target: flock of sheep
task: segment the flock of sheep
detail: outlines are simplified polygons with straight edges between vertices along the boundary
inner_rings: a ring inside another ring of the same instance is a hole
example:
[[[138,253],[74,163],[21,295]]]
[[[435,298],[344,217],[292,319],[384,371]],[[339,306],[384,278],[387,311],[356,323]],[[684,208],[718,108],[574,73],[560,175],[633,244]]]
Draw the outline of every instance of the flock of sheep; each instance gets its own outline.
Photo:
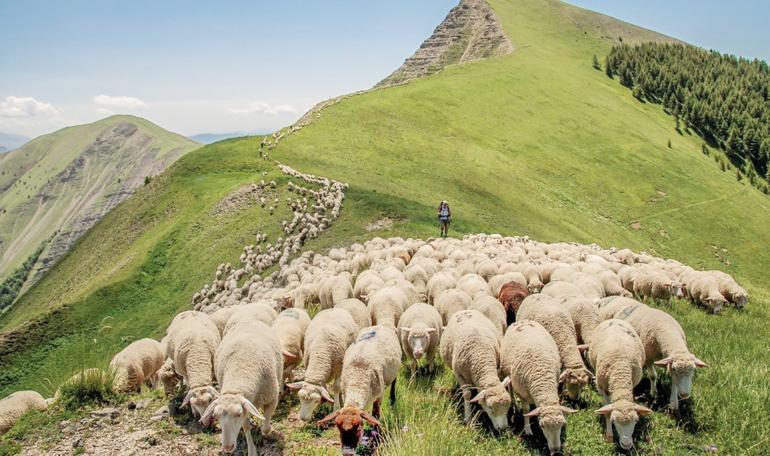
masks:
[[[647,370],[655,396],[658,365],[671,377],[670,409],[690,395],[694,371],[707,365],[689,351],[682,327],[668,313],[641,303],[640,298],[686,297],[716,313],[728,302],[742,308],[749,296],[729,275],[718,271],[697,271],[674,260],[665,260],[642,253],[569,243],[545,244],[522,237],[483,235],[427,240],[378,238],[320,255],[308,250],[288,264],[287,253],[309,236],[311,227],[327,227],[322,218],[309,217],[304,202],[290,200],[296,219],[285,224],[292,235],[261,253],[248,245],[241,258],[244,267],[219,266],[214,283],[194,295],[194,309],[176,315],[161,342],[149,338],[136,341],[114,356],[110,365],[117,389],[136,390],[144,383],[161,384],[169,395],[184,387],[183,407],[189,405],[205,427],[218,419],[223,452],[234,452],[239,432],[243,429],[250,456],[258,454],[251,435],[251,417],[261,421],[262,436],[272,437],[271,418],[285,389],[296,391],[300,400],[299,419],[309,422],[322,401],[334,403],[334,412],[318,421],[338,426],[343,454],[354,454],[366,424],[379,427],[380,405],[388,387],[391,402],[395,401],[395,382],[404,359],[415,376],[421,359],[433,370],[437,353],[453,373],[461,392],[466,423],[473,417],[473,404],[478,404],[497,430],[506,428],[513,395],[520,399],[525,435],[532,435],[531,418],[536,418],[552,453],[561,450],[561,431],[573,410],[559,403],[562,395],[577,399],[582,389],[593,383],[605,402],[597,412],[606,418],[605,437],[612,442],[614,425],[621,448],[633,447],[632,433],[639,418],[653,411],[634,401],[633,390]],[[5,432],[27,409],[45,409],[47,402],[38,393],[22,390],[0,401],[0,432]],[[344,185],[294,172],[293,176],[321,185],[321,192],[294,186],[297,191],[317,192],[316,216],[327,209],[337,218]],[[282,267],[263,278],[257,273],[276,261]],[[301,380],[291,382],[294,370],[301,364],[305,367]],[[312,320],[306,309],[320,309]]]
[[[234,452],[240,430],[244,430],[250,456],[258,453],[250,432],[250,416],[260,421],[262,436],[272,436],[271,418],[285,389],[297,391],[300,401],[299,418],[309,422],[322,401],[334,403],[334,411],[318,423],[334,423],[339,429],[343,453],[354,454],[365,424],[379,426],[380,404],[389,386],[390,401],[395,401],[395,381],[404,359],[415,376],[418,361],[424,360],[432,371],[437,353],[454,374],[462,396],[465,422],[472,420],[473,404],[478,404],[497,430],[506,428],[513,394],[520,399],[525,435],[532,435],[531,418],[536,418],[552,452],[561,451],[561,431],[573,410],[559,403],[562,395],[577,399],[582,389],[593,383],[605,402],[596,412],[606,417],[605,437],[612,442],[614,426],[621,448],[633,447],[632,433],[639,417],[652,413],[651,409],[634,401],[633,390],[647,370],[655,396],[658,366],[664,367],[671,380],[670,409],[691,394],[694,370],[707,365],[688,350],[684,331],[672,316],[632,298],[686,296],[716,312],[727,302],[743,307],[748,295],[728,275],[715,271],[696,271],[680,263],[634,252],[567,243],[546,244],[519,237],[475,235],[460,239],[375,239],[321,255],[307,252],[262,280],[253,277],[240,287],[223,287],[231,293],[204,306],[205,312],[194,310],[179,313],[172,321],[163,340],[137,340],[115,356],[111,364],[117,387],[126,390],[138,389],[144,381],[160,382],[170,395],[179,387],[185,388],[184,401],[207,427],[215,417],[219,422],[223,452]],[[0,415],[12,408],[40,407],[42,398],[21,398],[22,392],[0,402]],[[293,371],[300,363],[305,366],[302,380],[291,382]],[[311,320],[306,308],[322,309]]]

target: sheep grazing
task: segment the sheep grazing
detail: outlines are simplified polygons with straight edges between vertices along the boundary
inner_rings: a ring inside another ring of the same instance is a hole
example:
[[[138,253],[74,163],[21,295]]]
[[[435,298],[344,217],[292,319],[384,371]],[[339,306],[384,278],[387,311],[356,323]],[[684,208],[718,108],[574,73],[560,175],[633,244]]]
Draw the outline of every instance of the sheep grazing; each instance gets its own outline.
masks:
[[[416,374],[418,361],[425,355],[431,373],[434,369],[434,357],[440,341],[442,326],[442,319],[440,313],[430,304],[418,303],[411,306],[404,312],[399,321],[398,331],[403,351],[409,363],[412,375]]]
[[[345,272],[343,274],[326,279],[321,285],[319,292],[319,296],[321,308],[325,309],[333,307],[336,304],[346,299],[354,297],[354,291],[351,282],[349,273]]]
[[[642,342],[631,325],[622,320],[610,319],[604,321],[597,327],[589,348],[588,358],[595,371],[597,389],[602,396],[605,405],[597,410],[597,414],[604,416],[606,421],[605,438],[609,442],[613,441],[612,425],[618,433],[620,446],[628,451],[633,445],[633,431],[639,417],[651,414],[652,410],[634,402],[633,389],[641,380],[645,357]]]
[[[158,371],[157,375],[158,375],[159,382],[163,389],[166,396],[172,396],[177,387],[179,382],[179,378],[173,368],[173,361],[170,359],[166,359],[164,363]]]
[[[372,294],[367,304],[369,309],[373,324],[378,325],[386,325],[395,328],[403,312],[408,306],[408,300],[406,295],[399,287],[393,286],[385,286]]]
[[[183,401],[183,407],[189,403],[194,414],[202,415],[216,394],[213,386],[213,366],[214,354],[221,340],[218,329],[205,313],[194,311],[186,311],[177,315],[172,321],[167,330],[167,334],[162,344],[166,346],[166,357],[172,359],[174,371],[182,377],[184,384],[188,386],[188,391]]]
[[[211,320],[217,328],[221,337],[228,321],[234,312],[237,308],[237,306],[230,306],[218,310],[208,315]]]
[[[745,289],[740,286],[730,275],[723,272],[714,270],[715,271],[708,271],[708,273],[715,277],[717,281],[719,290],[726,300],[734,304],[738,308],[743,308],[748,300],[748,294]]]
[[[551,455],[561,450],[561,431],[566,423],[564,415],[575,411],[559,404],[558,389],[558,380],[561,364],[558,347],[548,331],[539,323],[529,320],[521,320],[508,328],[502,343],[501,356],[501,371],[510,378],[513,391],[521,399],[525,422],[524,429],[525,436],[533,434],[530,424],[530,417],[537,417],[540,427],[546,438]],[[535,404],[535,410],[530,410],[530,404]]]
[[[685,333],[677,321],[666,312],[639,303],[634,305],[628,305],[617,311],[614,317],[628,322],[634,329],[641,339],[645,353],[645,365],[651,381],[651,396],[657,396],[657,375],[654,365],[666,367],[667,371],[671,377],[670,408],[675,411],[679,409],[679,400],[687,399],[690,395],[695,368],[705,368],[707,365],[690,352],[687,346]]]
[[[577,335],[570,315],[566,308],[560,304],[555,299],[543,294],[536,294],[528,297],[523,301],[517,314],[517,319],[533,320],[545,327],[557,343],[564,370],[559,378],[559,382],[565,384],[567,394],[572,399],[577,399],[582,388],[588,384],[593,375],[585,368],[577,343]],[[555,282],[551,282],[545,289]]]
[[[361,300],[354,298],[349,298],[335,305],[335,308],[340,308],[349,312],[360,330],[366,327],[372,326],[372,321],[371,314],[367,306]]]
[[[0,435],[5,433],[24,415],[28,412],[34,410],[43,411],[47,409],[47,402],[40,394],[34,391],[19,391],[9,395],[0,401]]]
[[[446,272],[442,272],[433,275],[429,280],[426,286],[427,292],[428,303],[435,304],[434,300],[443,291],[455,288],[456,284],[455,278],[450,274]]]
[[[497,330],[487,317],[475,310],[463,310],[452,315],[439,343],[443,361],[451,368],[462,391],[464,404],[464,419],[466,423],[471,419],[471,403],[478,403],[489,417],[495,429],[502,430],[508,427],[507,414],[511,404],[511,398],[507,390],[511,379],[507,377],[501,382],[498,375],[498,367],[500,340]],[[471,388],[480,391],[474,397],[471,392]]]
[[[311,322],[305,334],[303,362],[305,366],[304,380],[286,385],[293,390],[297,390],[301,403],[299,414],[300,419],[304,421],[310,421],[313,413],[322,400],[334,403],[335,409],[339,407],[340,378],[345,351],[354,340],[358,329],[354,320],[346,310],[337,308],[320,311]],[[332,399],[327,389],[328,383],[333,383],[332,389],[337,399]]]
[[[346,351],[342,371],[342,388],[345,399],[344,407],[331,413],[318,422],[319,426],[334,420],[339,430],[343,454],[354,454],[363,431],[362,424],[366,420],[370,425],[379,426],[380,404],[386,388],[390,385],[390,403],[394,405],[396,398],[396,381],[401,361],[401,346],[394,330],[387,326],[372,326],[361,330],[358,334],[356,340]],[[366,411],[369,407],[373,408],[370,415]]]
[[[309,316],[305,310],[301,309],[290,308],[282,311],[273,322],[272,327],[276,332],[282,347],[283,359],[283,382],[290,378],[292,372],[302,358],[302,350],[304,342],[304,337],[311,320]]]
[[[458,312],[469,308],[471,303],[471,296],[464,291],[457,289],[450,289],[442,292],[435,298],[434,305],[441,315],[444,326],[447,325],[453,315]]]
[[[522,302],[530,294],[526,287],[519,283],[513,281],[503,284],[498,294],[498,301],[502,304],[506,314],[506,321],[508,325],[514,322],[516,318],[516,313]]]
[[[681,296],[681,288],[677,282],[673,281],[666,275],[660,272],[643,272],[638,273],[634,280],[633,291],[635,295],[647,297],[655,299],[662,299],[667,300],[674,296]]]
[[[507,316],[505,310],[497,298],[487,295],[480,295],[471,302],[470,309],[478,311],[483,314],[499,329],[499,333],[502,338],[507,328]]]
[[[591,300],[585,298],[567,297],[562,300],[562,305],[566,308],[569,313],[575,329],[578,344],[589,345],[595,329],[601,321],[598,314],[596,305],[591,302]]]
[[[238,305],[229,318],[222,332],[223,338],[230,331],[232,327],[241,323],[248,321],[259,321],[269,326],[272,324],[277,317],[277,314],[273,308],[263,303],[254,303],[252,304]]]
[[[110,363],[110,368],[114,376],[114,388],[119,391],[138,391],[143,383],[147,383],[154,387],[157,383],[157,373],[164,363],[166,355],[162,349],[160,343],[154,339],[146,338],[131,343],[113,357]]]
[[[687,291],[691,299],[696,303],[706,306],[714,314],[719,313],[727,301],[720,292],[718,280],[712,275],[705,273],[700,273],[695,276],[695,279],[687,283]]]
[[[239,325],[225,335],[216,352],[215,361],[216,378],[221,391],[203,413],[200,422],[206,426],[213,415],[218,418],[222,432],[221,437],[222,451],[226,453],[234,453],[238,435],[242,428],[247,442],[249,456],[257,456],[257,450],[251,436],[250,416],[262,420],[261,432],[264,437],[271,433],[271,417],[278,405],[283,373],[281,344],[274,329],[259,321],[250,321]]]

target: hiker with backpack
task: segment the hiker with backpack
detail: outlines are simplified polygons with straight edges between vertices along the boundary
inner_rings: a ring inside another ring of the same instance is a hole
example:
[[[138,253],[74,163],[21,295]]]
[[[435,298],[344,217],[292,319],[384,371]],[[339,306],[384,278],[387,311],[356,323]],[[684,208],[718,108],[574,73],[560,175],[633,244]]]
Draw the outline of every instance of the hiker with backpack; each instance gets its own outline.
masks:
[[[451,210],[446,200],[443,200],[440,204],[438,208],[438,217],[440,229],[440,236],[445,237],[448,235],[448,227],[451,222]]]

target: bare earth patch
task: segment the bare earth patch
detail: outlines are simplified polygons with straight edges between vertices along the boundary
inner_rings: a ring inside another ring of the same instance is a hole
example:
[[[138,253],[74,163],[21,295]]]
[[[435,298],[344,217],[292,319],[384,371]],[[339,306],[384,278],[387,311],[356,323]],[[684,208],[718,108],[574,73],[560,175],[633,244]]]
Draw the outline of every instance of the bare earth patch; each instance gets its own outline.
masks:
[[[642,227],[642,225],[640,221],[635,221],[630,224],[630,227],[636,230],[640,230]]]
[[[211,215],[225,215],[230,213],[237,212],[260,202],[260,197],[264,197],[266,201],[272,199],[272,194],[268,188],[261,188],[256,184],[250,184],[239,188],[228,195],[217,203],[215,207],[210,212]]]
[[[388,217],[383,218],[378,220],[367,225],[366,225],[365,229],[370,232],[384,229],[389,227],[393,225],[394,220]]]

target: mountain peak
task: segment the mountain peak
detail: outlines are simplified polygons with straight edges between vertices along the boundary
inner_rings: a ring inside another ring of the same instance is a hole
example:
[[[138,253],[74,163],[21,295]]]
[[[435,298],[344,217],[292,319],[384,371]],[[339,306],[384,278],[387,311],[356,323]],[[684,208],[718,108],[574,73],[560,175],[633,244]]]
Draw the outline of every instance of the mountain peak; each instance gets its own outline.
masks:
[[[514,45],[503,30],[495,13],[484,0],[461,0],[459,4],[453,8],[429,38],[424,41],[418,50],[395,71],[385,79],[378,83],[376,87],[390,86],[408,81],[412,79],[432,74],[451,64],[462,64],[476,60],[513,53]]]

